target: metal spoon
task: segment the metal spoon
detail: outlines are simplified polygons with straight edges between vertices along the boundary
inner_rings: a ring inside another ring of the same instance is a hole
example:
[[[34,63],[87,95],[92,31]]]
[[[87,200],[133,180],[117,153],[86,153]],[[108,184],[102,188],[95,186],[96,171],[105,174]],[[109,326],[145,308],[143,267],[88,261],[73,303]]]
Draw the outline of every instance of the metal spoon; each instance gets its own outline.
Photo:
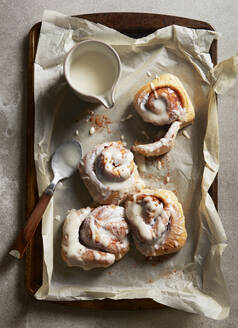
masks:
[[[45,190],[41,196],[36,206],[29,217],[25,226],[18,236],[10,249],[9,254],[19,259],[23,256],[32,238],[49,202],[52,197],[58,182],[63,179],[68,178],[75,172],[82,157],[82,151],[80,143],[75,140],[71,140],[63,143],[55,152],[52,156],[51,165],[54,176],[53,180]]]

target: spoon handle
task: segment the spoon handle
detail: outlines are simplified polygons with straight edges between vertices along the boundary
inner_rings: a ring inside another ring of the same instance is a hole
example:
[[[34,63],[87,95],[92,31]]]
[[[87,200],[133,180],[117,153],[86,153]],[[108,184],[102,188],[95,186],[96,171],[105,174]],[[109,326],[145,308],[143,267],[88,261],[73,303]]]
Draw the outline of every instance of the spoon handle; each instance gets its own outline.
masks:
[[[37,227],[39,224],[50,200],[53,194],[53,192],[48,192],[46,189],[41,196],[36,206],[28,219],[26,224],[24,228],[19,234],[12,246],[9,252],[9,254],[19,259],[21,259],[23,256],[32,238],[33,237]]]

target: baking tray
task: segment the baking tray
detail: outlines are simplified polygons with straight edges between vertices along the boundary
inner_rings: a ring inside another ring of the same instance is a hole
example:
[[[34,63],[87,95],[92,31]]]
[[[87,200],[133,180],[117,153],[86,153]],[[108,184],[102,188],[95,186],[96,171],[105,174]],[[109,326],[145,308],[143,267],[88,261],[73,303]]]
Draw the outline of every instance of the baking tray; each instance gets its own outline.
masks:
[[[128,36],[135,38],[140,38],[152,33],[156,30],[174,24],[191,28],[197,29],[214,30],[212,26],[206,22],[180,17],[156,14],[136,13],[99,13],[95,14],[80,15],[76,16],[82,18],[111,27]],[[27,152],[26,156],[27,164],[26,217],[28,217],[38,201],[38,196],[34,158],[34,62],[40,33],[41,23],[39,22],[32,27],[29,34],[28,69],[28,95],[27,118]],[[41,224],[36,231],[35,235],[31,242],[26,254],[25,269],[25,283],[27,292],[33,296],[42,283],[42,266],[43,256],[41,232]],[[118,300],[105,299],[105,300],[57,302],[82,308],[99,309],[109,309],[113,310],[124,309],[128,310],[139,309],[157,309],[165,306],[150,299]],[[217,194],[217,176],[209,191],[216,207],[218,203]],[[210,53],[213,64],[217,64],[217,41],[214,40],[210,49]]]

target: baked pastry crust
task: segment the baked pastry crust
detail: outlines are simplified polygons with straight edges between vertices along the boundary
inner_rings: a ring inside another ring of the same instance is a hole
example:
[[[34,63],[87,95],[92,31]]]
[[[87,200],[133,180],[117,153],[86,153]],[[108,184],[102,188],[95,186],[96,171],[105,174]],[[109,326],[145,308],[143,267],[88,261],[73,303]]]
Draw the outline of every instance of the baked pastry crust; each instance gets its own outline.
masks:
[[[171,125],[170,127],[164,138],[163,138],[156,142],[144,145],[134,145],[132,148],[133,151],[138,152],[146,156],[159,156],[169,151],[174,146],[176,135],[180,129],[192,123],[195,117],[194,109],[191,101],[184,87],[179,79],[175,75],[167,73],[160,76],[142,87],[136,94],[134,98],[134,107],[143,120],[157,126]]]
[[[146,189],[141,192],[130,196],[126,203],[126,213],[131,229],[133,238],[135,245],[139,252],[146,256],[158,256],[176,252],[184,246],[187,238],[187,234],[185,226],[185,218],[183,212],[182,206],[175,195],[172,191],[164,190],[161,189],[153,190]]]
[[[102,206],[95,209],[89,207],[78,210],[72,209],[67,216],[63,225],[63,230],[61,248],[61,254],[63,259],[69,267],[78,266],[85,270],[89,270],[95,268],[105,268],[110,266],[117,260],[121,259],[129,250],[129,238],[128,240],[129,227],[125,219],[125,212],[123,207],[112,205]]]
[[[131,193],[137,192],[142,189],[144,185],[139,175],[134,159],[133,153],[123,147],[121,141],[109,142],[98,145],[89,153],[84,156],[79,168],[81,176],[86,186],[94,201],[100,204],[119,204]]]

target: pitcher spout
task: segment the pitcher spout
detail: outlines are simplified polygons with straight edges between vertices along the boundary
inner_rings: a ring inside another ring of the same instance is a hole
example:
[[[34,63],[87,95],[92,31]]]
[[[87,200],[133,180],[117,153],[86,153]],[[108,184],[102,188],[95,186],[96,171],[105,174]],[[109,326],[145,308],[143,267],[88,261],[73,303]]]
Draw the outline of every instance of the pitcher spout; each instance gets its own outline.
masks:
[[[115,104],[115,100],[114,99],[113,93],[109,93],[100,97],[98,97],[98,100],[108,109],[112,108]]]

